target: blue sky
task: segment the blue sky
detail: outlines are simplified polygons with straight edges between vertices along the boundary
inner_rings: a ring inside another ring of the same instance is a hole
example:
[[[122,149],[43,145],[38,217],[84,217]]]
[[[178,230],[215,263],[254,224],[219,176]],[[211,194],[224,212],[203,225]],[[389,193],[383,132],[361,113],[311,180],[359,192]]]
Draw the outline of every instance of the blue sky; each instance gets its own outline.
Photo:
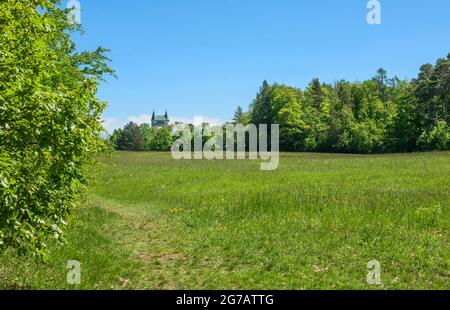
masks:
[[[215,123],[231,119],[236,106],[248,107],[263,80],[304,88],[312,78],[317,77],[327,83],[342,78],[354,81],[370,78],[380,66],[401,78],[411,78],[416,75],[421,64],[429,62],[434,63],[437,58],[446,56],[450,51],[450,0],[380,0],[382,8],[382,25],[369,25],[366,20],[368,0],[136,0],[130,1],[108,0],[79,0],[82,8],[82,23],[85,33],[74,37],[80,49],[93,49],[100,45],[112,50],[113,66],[120,78],[101,85],[99,97],[110,104],[104,114],[105,125],[109,131],[130,120],[145,122],[154,109],[160,114],[167,110],[172,119],[199,122],[206,120]]]

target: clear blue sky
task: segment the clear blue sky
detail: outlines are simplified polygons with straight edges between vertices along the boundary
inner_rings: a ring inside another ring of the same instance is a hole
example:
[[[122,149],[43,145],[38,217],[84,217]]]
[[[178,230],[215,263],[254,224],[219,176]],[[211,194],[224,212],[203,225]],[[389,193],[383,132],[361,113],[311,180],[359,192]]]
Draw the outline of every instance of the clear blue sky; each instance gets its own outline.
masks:
[[[110,104],[104,115],[108,129],[120,126],[129,119],[142,120],[155,109],[161,115],[167,109],[170,116],[180,119],[191,120],[195,116],[202,116],[206,119],[230,120],[238,104],[247,109],[263,80],[304,88],[315,76],[328,83],[338,79],[361,80],[370,78],[380,66],[401,78],[410,78],[416,75],[420,65],[446,56],[450,51],[450,0],[380,0],[382,7],[382,25],[370,25],[366,22],[367,0],[147,0],[120,1],[116,0],[79,0],[82,7],[82,22],[85,33],[74,37],[80,49],[93,49],[100,45],[112,49],[111,57],[119,78],[102,85],[98,96]]]

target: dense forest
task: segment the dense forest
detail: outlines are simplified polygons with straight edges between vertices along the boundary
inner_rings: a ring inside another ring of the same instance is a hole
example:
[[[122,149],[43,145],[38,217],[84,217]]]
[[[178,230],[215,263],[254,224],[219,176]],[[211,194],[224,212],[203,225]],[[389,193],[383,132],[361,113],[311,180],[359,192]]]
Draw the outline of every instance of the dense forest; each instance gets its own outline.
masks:
[[[435,65],[427,64],[421,67],[418,76],[410,81],[401,80],[396,77],[388,77],[385,69],[379,69],[372,79],[361,82],[338,81],[333,84],[322,83],[319,79],[313,79],[305,90],[281,84],[270,84],[264,81],[255,99],[251,104],[248,113],[238,106],[233,122],[243,124],[280,124],[280,150],[287,151],[365,153],[402,152],[434,150],[450,150],[450,53],[447,58],[439,59]],[[169,151],[173,139],[169,128],[153,129],[146,124],[140,126],[130,122],[124,129],[115,130],[109,141],[116,149],[139,151],[145,150],[154,151]]]

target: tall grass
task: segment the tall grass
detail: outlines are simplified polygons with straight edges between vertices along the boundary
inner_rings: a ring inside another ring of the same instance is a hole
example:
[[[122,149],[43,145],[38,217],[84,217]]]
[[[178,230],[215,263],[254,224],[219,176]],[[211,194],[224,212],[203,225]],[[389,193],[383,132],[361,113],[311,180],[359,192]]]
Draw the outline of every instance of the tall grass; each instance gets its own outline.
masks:
[[[65,262],[76,257],[86,265],[81,288],[226,289],[448,289],[450,273],[449,229],[450,225],[450,153],[432,153],[370,156],[313,154],[283,154],[277,171],[260,171],[258,161],[174,161],[167,153],[128,153],[124,152],[107,159],[85,208],[77,211],[68,236],[69,246],[61,247],[53,246],[54,251],[50,262],[37,264],[9,253],[0,258],[0,284],[4,287],[69,288],[65,282]],[[371,286],[366,283],[367,261],[378,259],[382,268],[382,286]]]

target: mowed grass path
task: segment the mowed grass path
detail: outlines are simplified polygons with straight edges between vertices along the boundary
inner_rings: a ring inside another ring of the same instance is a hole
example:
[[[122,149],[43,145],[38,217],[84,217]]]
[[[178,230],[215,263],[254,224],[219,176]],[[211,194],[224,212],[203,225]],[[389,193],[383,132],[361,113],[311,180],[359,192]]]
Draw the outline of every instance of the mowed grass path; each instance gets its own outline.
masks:
[[[48,263],[37,263],[30,259],[17,258],[11,252],[0,257],[0,288],[74,288],[66,284],[66,260],[77,259],[82,263],[82,289],[400,289],[450,289],[450,153],[434,153],[368,156],[320,154],[283,154],[277,171],[259,171],[259,161],[174,161],[168,153],[132,153],[120,152],[109,158],[103,158],[98,179],[83,207],[75,210],[68,234],[69,245],[64,247],[51,245],[52,255]],[[371,260],[379,260],[382,270],[382,286],[371,286],[366,283],[367,263]]]

